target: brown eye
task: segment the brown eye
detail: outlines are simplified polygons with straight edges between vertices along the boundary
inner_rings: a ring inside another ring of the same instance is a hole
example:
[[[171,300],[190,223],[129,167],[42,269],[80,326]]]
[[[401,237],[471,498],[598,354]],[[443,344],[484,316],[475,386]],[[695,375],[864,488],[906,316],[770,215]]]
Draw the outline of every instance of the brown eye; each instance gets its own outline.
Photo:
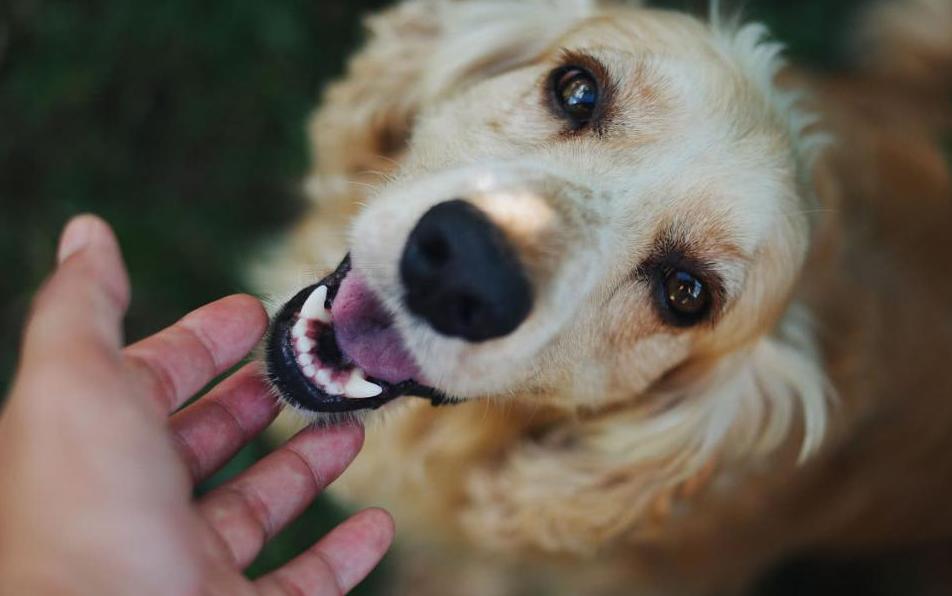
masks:
[[[672,270],[665,275],[662,285],[664,301],[672,316],[673,322],[679,326],[692,326],[704,319],[710,308],[711,301],[710,294],[704,283],[692,274],[682,270]]]
[[[598,105],[599,95],[598,85],[594,78],[589,72],[577,67],[567,67],[556,72],[554,78],[554,87],[555,99],[561,111],[578,126],[583,125],[593,119]]]

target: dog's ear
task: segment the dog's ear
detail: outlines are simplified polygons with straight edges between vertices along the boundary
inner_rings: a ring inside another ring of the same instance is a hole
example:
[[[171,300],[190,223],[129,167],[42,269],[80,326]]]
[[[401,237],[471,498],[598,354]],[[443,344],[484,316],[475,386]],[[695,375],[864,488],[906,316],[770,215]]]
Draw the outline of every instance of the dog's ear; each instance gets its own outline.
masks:
[[[580,18],[590,13],[592,0],[527,0],[523,2],[504,0],[410,0],[367,20],[369,38],[366,45],[350,62],[344,78],[327,89],[320,108],[311,120],[310,131],[315,160],[313,171],[317,176],[356,179],[368,171],[387,172],[404,149],[416,114],[422,106],[452,92],[473,79],[501,72],[532,60],[548,49],[557,37]]]
[[[795,466],[818,449],[826,433],[830,389],[806,329],[796,324],[774,336],[761,338],[748,349],[728,357],[673,395],[656,395],[642,401],[667,405],[644,406],[575,422],[509,454],[505,462],[483,471],[471,487],[470,507],[464,519],[467,530],[483,541],[495,541],[503,547],[527,547],[549,551],[588,554],[612,540],[636,540],[655,533],[673,512],[689,507],[723,470],[735,480],[769,460],[773,466]]]

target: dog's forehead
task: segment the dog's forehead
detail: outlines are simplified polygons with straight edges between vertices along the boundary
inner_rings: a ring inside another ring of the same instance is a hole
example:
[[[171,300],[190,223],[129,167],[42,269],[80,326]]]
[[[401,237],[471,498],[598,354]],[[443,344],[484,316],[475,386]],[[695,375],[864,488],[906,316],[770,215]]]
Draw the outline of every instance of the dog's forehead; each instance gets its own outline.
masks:
[[[609,47],[639,53],[647,52],[667,54],[690,53],[704,50],[711,33],[701,21],[684,14],[666,11],[643,9],[617,9],[604,11],[596,16],[580,21],[557,40],[555,47],[594,46]]]

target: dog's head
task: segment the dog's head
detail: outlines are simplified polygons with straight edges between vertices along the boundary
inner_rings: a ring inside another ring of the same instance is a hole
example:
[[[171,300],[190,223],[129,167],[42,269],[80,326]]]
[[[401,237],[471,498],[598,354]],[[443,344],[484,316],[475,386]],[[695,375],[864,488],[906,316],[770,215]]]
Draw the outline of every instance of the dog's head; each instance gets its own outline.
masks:
[[[350,257],[336,273],[303,291],[279,313],[270,343],[271,377],[290,403],[308,411],[335,412],[376,408],[403,394],[425,395],[436,401],[483,399],[537,400],[573,412],[646,401],[650,395],[679,396],[737,413],[745,407],[736,395],[768,392],[790,412],[798,396],[814,403],[806,424],[810,442],[822,435],[822,380],[803,344],[793,347],[777,338],[811,235],[808,119],[795,107],[795,96],[777,89],[778,46],[765,42],[762,27],[708,23],[683,15],[628,7],[596,8],[584,2],[490,2],[429,2],[441,30],[416,80],[408,81],[405,96],[378,99],[400,105],[409,134],[393,179],[375,192],[352,226]]]

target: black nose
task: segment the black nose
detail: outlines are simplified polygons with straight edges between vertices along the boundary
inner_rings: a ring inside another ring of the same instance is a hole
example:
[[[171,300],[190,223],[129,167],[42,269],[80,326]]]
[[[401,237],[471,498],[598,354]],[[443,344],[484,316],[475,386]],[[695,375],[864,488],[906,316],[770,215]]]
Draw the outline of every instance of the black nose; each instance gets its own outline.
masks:
[[[405,302],[410,311],[427,321],[433,329],[444,335],[479,342],[511,334],[526,318],[532,307],[531,286],[514,250],[501,231],[482,211],[464,200],[451,200],[432,207],[419,221],[409,237],[401,259],[400,272],[405,291]]]

